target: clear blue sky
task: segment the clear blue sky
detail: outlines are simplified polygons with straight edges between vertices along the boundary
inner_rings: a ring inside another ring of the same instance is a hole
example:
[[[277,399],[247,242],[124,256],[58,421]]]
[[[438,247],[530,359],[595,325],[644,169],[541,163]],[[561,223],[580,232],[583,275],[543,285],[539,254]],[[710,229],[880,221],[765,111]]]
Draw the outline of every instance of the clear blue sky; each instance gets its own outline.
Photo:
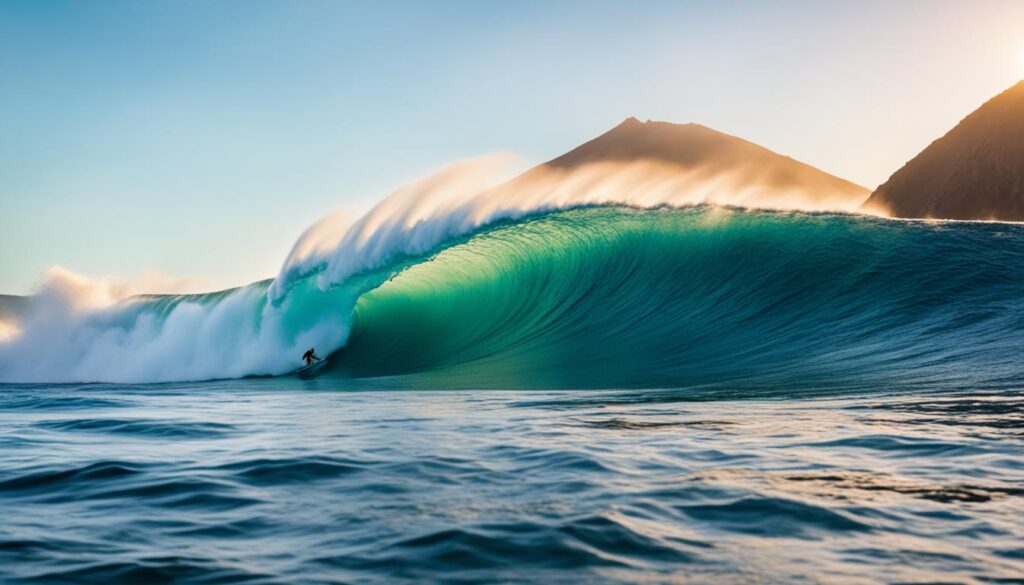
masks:
[[[395,186],[455,159],[504,150],[539,163],[601,133],[628,116],[704,124],[740,136],[871,188],[986,99],[1024,77],[1024,1],[829,2],[582,2],[88,1],[0,0],[0,292],[28,293],[45,267],[56,264],[95,276],[114,272],[128,276],[150,267],[173,275],[205,277],[216,288],[272,276],[305,225],[338,205],[379,197]]]

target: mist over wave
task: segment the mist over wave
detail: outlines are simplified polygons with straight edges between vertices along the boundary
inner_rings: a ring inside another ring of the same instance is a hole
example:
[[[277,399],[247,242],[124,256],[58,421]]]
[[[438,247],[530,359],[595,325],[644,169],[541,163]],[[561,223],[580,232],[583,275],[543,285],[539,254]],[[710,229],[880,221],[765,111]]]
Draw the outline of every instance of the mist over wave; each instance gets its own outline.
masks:
[[[909,223],[822,212],[853,210],[862,200],[844,195],[814,197],[733,174],[674,167],[655,161],[594,163],[570,169],[540,167],[510,182],[511,157],[497,155],[455,164],[401,189],[360,218],[335,212],[311,227],[296,241],[277,278],[226,291],[199,295],[119,296],[64,272],[52,275],[39,294],[5,323],[6,341],[0,341],[0,382],[156,382],[283,374],[295,369],[300,353],[314,345],[320,353],[336,353],[329,375],[353,381],[377,380],[414,387],[677,387],[717,382],[816,385],[832,376],[850,385],[883,383],[911,373],[908,380],[983,383],[1021,377],[1006,353],[1020,338],[1022,235],[1018,226]],[[970,377],[962,372],[984,366],[985,373]],[[755,211],[766,208],[817,213]]]

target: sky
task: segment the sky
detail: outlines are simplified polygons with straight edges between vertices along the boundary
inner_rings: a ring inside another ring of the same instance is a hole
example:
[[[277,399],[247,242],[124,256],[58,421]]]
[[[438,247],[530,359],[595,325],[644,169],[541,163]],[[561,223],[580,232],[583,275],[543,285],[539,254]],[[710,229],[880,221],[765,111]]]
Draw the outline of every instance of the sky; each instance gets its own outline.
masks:
[[[509,2],[159,1],[100,1],[0,0],[0,293],[27,294],[34,290],[46,268],[56,265],[92,276],[158,273],[198,279],[211,290],[273,277],[303,228],[338,206],[364,207],[395,188],[452,161],[498,151],[515,153],[529,164],[546,161],[606,131],[628,117],[698,123],[741,137],[872,189],[987,99],[1024,78],[1024,2],[1009,0],[686,2],[515,1]]]

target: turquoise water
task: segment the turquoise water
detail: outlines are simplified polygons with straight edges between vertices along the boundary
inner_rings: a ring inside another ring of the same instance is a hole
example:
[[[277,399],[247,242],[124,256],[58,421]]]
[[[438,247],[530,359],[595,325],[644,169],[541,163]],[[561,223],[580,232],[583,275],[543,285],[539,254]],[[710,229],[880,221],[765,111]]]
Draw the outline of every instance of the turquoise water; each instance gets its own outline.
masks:
[[[654,209],[595,206],[504,221],[449,240],[423,255],[396,255],[324,288],[327,264],[296,276],[272,304],[266,282],[210,295],[139,298],[80,314],[44,294],[16,309],[24,331],[0,349],[0,579],[19,582],[610,582],[889,582],[1024,583],[1024,436],[1021,425],[1024,403],[1024,226],[993,223],[892,221],[851,215],[759,212],[720,208]],[[310,344],[331,357],[327,368],[308,381],[288,375]]]
[[[926,224],[837,215],[784,214],[715,209],[643,211],[601,208],[572,211],[487,231],[406,270],[393,280],[363,296],[355,306],[352,335],[335,360],[337,375],[360,378],[388,376],[386,384],[416,387],[515,388],[625,388],[701,387],[741,395],[869,389],[895,385],[928,388],[1019,387],[1024,371],[1017,354],[1024,341],[1024,228],[997,224]]]

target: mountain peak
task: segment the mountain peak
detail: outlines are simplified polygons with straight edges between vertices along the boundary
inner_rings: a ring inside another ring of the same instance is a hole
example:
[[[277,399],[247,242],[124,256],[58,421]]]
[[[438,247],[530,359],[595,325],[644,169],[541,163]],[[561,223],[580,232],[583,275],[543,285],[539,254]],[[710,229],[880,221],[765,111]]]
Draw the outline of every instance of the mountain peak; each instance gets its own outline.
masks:
[[[516,187],[537,181],[551,188],[554,183],[586,168],[577,178],[585,176],[588,180],[571,184],[571,190],[592,188],[604,178],[604,185],[619,192],[646,181],[648,185],[658,184],[670,188],[677,201],[750,205],[754,207],[833,209],[854,209],[869,195],[866,189],[758,145],[695,123],[677,124],[660,121],[642,121],[630,116],[608,131],[568,152],[531,170],[513,182]]]
[[[747,151],[743,153],[734,152],[729,155],[751,156],[762,156],[770,151],[741,139],[719,132],[695,123],[679,124],[650,120],[643,122],[634,117],[629,117],[607,132],[546,164],[553,167],[566,168],[594,162],[624,162],[638,160],[655,160],[685,165],[695,164],[712,156],[738,150]]]
[[[876,190],[865,204],[866,208],[886,211],[896,217],[955,219],[992,219],[1024,222],[1024,94],[1024,80],[987,101],[948,132],[907,163]]]

